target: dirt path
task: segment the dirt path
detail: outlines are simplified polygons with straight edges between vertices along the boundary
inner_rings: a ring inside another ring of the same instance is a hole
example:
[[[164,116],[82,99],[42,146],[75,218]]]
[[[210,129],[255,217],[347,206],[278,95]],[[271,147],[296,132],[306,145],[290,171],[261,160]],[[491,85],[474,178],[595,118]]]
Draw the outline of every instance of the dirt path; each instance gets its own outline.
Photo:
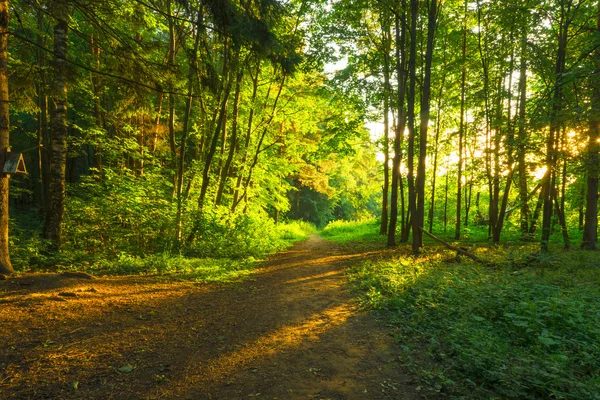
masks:
[[[158,283],[153,279],[127,277],[89,280],[55,275],[32,276],[0,282],[0,398],[39,399],[252,399],[415,399],[421,396],[396,362],[398,351],[392,339],[370,314],[358,309],[354,296],[347,286],[344,271],[348,263],[370,255],[341,250],[326,240],[314,236],[270,259],[259,273],[244,282],[218,286],[199,285],[191,283]]]

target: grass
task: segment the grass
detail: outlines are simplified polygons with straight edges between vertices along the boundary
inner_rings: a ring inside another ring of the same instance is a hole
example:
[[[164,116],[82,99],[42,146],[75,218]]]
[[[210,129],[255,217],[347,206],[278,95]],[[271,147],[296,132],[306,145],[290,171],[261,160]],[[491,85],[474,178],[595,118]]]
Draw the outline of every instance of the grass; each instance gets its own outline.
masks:
[[[330,223],[319,232],[321,236],[336,243],[345,244],[351,243],[380,242],[382,237],[379,233],[379,221],[374,219],[369,220],[353,221],[335,221]]]
[[[494,262],[494,268],[476,265],[465,259],[457,260],[455,254],[439,247],[428,245],[424,255],[418,258],[395,254],[395,258],[358,265],[350,273],[350,280],[363,291],[364,305],[380,311],[392,329],[403,350],[401,357],[405,364],[419,375],[425,387],[453,398],[537,399],[542,398],[573,399],[600,399],[600,254],[592,252],[554,250],[547,254],[537,254],[538,244],[521,244],[514,241],[514,245],[494,247],[478,243],[477,247],[482,256]],[[380,240],[376,222],[336,223],[324,230],[329,232],[323,236],[345,243],[362,238]]]
[[[264,234],[257,238],[245,237],[229,237],[210,245],[218,249],[211,252],[214,256],[195,256],[191,254],[173,254],[168,252],[140,255],[124,251],[116,255],[107,255],[102,253],[92,254],[71,248],[57,254],[45,255],[40,252],[41,242],[34,234],[29,241],[24,241],[13,246],[13,263],[18,271],[41,272],[81,271],[94,275],[157,275],[167,279],[203,282],[227,282],[240,280],[254,273],[261,259],[270,254],[284,249],[296,242],[307,239],[316,230],[313,225],[300,221],[290,221],[277,224],[267,238]],[[244,241],[234,246],[237,239]]]

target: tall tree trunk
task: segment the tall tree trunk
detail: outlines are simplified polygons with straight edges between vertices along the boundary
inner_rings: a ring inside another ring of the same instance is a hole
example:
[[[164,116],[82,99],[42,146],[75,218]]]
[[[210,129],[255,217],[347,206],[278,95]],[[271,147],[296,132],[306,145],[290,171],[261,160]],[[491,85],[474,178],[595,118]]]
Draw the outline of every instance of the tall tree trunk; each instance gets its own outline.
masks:
[[[418,0],[411,0],[410,5],[411,16],[410,33],[410,40],[408,66],[408,72],[409,88],[407,100],[407,115],[408,137],[407,165],[408,173],[407,172],[408,185],[409,210],[411,215],[411,226],[413,233],[413,252],[414,250],[414,238],[417,233],[419,220],[419,216],[417,212],[417,193],[415,185],[414,157],[415,149],[415,115],[416,83],[416,58],[417,38],[416,29],[417,31]]]
[[[168,103],[169,113],[168,120],[169,142],[171,158],[171,167],[173,171],[173,189],[171,194],[171,198],[174,198],[177,192],[178,185],[177,160],[177,148],[175,136],[175,109],[174,86],[174,76],[175,72],[174,68],[175,50],[176,43],[175,32],[175,27],[172,12],[172,0],[167,0],[167,14],[169,34],[169,45],[167,66],[168,72],[168,89],[169,93],[168,98]]]
[[[415,254],[418,254],[423,244],[423,236],[425,209],[425,191],[426,169],[427,138],[430,113],[431,73],[433,54],[433,49],[437,17],[437,0],[432,0],[429,7],[428,20],[427,44],[425,56],[425,67],[422,94],[420,118],[419,154],[417,172],[417,202],[416,213],[413,219],[413,238],[412,249]],[[416,9],[418,4],[416,1],[413,4]]]
[[[38,166],[39,205],[41,214],[45,215],[47,211],[48,184],[49,166],[48,150],[49,146],[48,111],[47,83],[46,76],[46,54],[43,49],[45,45],[42,34],[44,27],[44,15],[41,9],[37,9],[37,26],[38,30],[37,37],[37,57],[39,69],[40,79],[38,91],[38,105],[39,109],[38,118]]]
[[[232,131],[227,159],[223,168],[222,169],[222,175],[220,179],[219,186],[215,202],[216,206],[221,204],[223,195],[235,153],[237,147],[238,129],[238,124],[239,104],[241,95],[243,72],[241,69],[237,75],[235,93],[234,97],[233,112]]]
[[[97,74],[90,72],[90,81],[94,98],[94,115],[97,129],[103,129],[104,126],[101,103],[102,91],[102,78]],[[90,46],[93,59],[93,68],[99,72],[101,69],[101,50],[98,43],[101,35],[92,33],[90,37]],[[94,167],[101,171],[102,168],[102,154],[101,149],[97,144],[93,151],[93,159]]]
[[[253,87],[252,97],[250,101],[251,107],[249,114],[246,132],[244,150],[240,166],[245,166],[247,161],[253,128],[253,122],[255,111],[255,107],[258,89],[260,71],[261,69],[261,64],[260,59],[257,61],[256,76],[252,76],[250,71],[250,76],[252,77]],[[243,181],[243,175],[241,170],[238,174],[234,191],[232,202],[231,212],[235,213],[238,202]],[[267,101],[270,91],[270,87],[267,96]]]
[[[562,110],[562,95],[563,75],[565,67],[567,46],[568,29],[570,24],[569,11],[565,9],[565,5],[561,4],[561,15],[559,21],[558,47],[555,68],[555,80],[553,92],[552,106],[550,112],[550,126],[548,136],[546,142],[546,164],[547,170],[543,179],[544,192],[543,207],[541,251],[543,252],[548,251],[549,242],[551,231],[553,207],[553,177],[555,173],[556,158],[556,140],[559,133],[561,124],[560,119],[560,114]]]
[[[60,250],[62,243],[62,225],[64,213],[65,189],[65,181],[68,127],[67,122],[67,100],[68,96],[67,85],[67,79],[68,69],[67,65],[68,47],[68,1],[58,1],[53,3],[53,16],[57,19],[54,28],[54,56],[52,92],[52,99],[54,106],[51,121],[52,139],[51,137],[49,183],[48,212],[45,217],[44,230],[44,238],[49,240],[49,250],[55,251]]]
[[[216,125],[212,134],[212,138],[205,161],[203,172],[201,188],[198,204],[199,209],[202,210],[203,208],[207,192],[210,182],[210,171],[214,157],[216,152],[219,139],[226,116],[229,98],[233,82],[230,75],[231,63],[236,63],[238,55],[236,51],[235,60],[231,60],[229,55],[230,51],[226,43],[223,50],[224,56],[223,76],[227,81],[223,90],[223,94],[219,109],[218,115],[216,121]],[[189,237],[187,242],[190,242]]]
[[[526,144],[528,140],[526,129],[527,75],[527,63],[526,59],[527,49],[527,45],[528,21],[526,20],[522,28],[519,82],[519,111],[518,134],[517,153],[518,173],[519,199],[521,204],[520,213],[520,227],[522,239],[530,239],[529,229],[530,209],[529,207],[527,166],[525,157],[526,155]]]
[[[401,144],[405,126],[404,104],[405,90],[405,77],[404,68],[405,62],[406,20],[406,16],[405,12],[406,4],[405,0],[402,0],[402,14],[395,14],[395,29],[396,49],[395,49],[397,73],[397,123],[394,138],[394,155],[392,167],[392,176],[390,210],[390,220],[388,229],[387,246],[396,246],[396,230],[398,214],[398,195],[400,180]]]
[[[446,75],[444,72],[438,92],[437,111],[437,117],[434,150],[433,148],[434,156],[434,162],[432,174],[431,201],[428,219],[429,219],[429,232],[433,234],[433,225],[435,206],[436,184],[439,149],[439,140],[441,128],[442,102],[443,91],[446,79]],[[446,53],[444,50],[443,67],[445,70],[447,66],[446,61]],[[443,47],[446,48],[446,40]]]
[[[8,55],[9,13],[9,9],[8,0],[0,0],[0,167],[3,168],[6,155],[9,150],[9,142],[10,122],[9,118]],[[11,263],[9,249],[9,178],[7,175],[0,173],[0,273],[5,274],[12,274],[14,271]]]
[[[446,165],[445,187],[444,202],[444,213],[443,217],[444,231],[445,233],[447,230],[447,224],[448,220],[447,215],[448,207],[448,203],[449,181],[449,163],[447,160]]]
[[[279,87],[272,106],[271,112],[266,121],[258,141],[253,160],[249,167],[248,173],[243,185],[244,190],[242,196],[238,199],[238,203],[245,199],[247,203],[248,190],[252,181],[253,172],[258,163],[260,154],[272,145],[270,145],[263,147],[264,140],[273,121],[277,111],[277,106],[284,86],[288,77],[284,72]]]
[[[388,203],[389,181],[389,116],[390,78],[390,56],[391,36],[389,23],[383,21],[383,16],[381,23],[383,33],[382,41],[384,66],[383,64],[384,82],[383,94],[384,98],[384,133],[383,137],[384,157],[384,175],[382,207],[381,213],[380,234],[387,235],[388,221]]]
[[[188,76],[186,104],[183,125],[183,129],[180,148],[177,173],[177,203],[176,226],[176,242],[178,246],[181,245],[182,240],[183,222],[183,186],[185,167],[185,163],[187,151],[187,144],[190,127],[190,121],[192,106],[193,96],[194,80],[199,78],[197,71],[197,57],[201,34],[199,30],[202,22],[202,10],[198,10],[198,20],[196,24],[195,38],[194,45],[190,59]]]
[[[587,158],[586,162],[587,166],[587,185],[586,202],[585,221],[583,235],[582,248],[590,250],[595,250],[597,245],[598,235],[598,203],[600,164],[600,48],[597,47],[594,55],[595,69],[591,77],[592,87],[592,107],[589,122],[589,145]],[[600,33],[600,0],[598,4],[597,29],[597,33]]]
[[[466,24],[467,18],[467,1],[465,0],[464,7],[464,16],[462,38],[462,55],[461,78],[460,112],[458,155],[457,186],[456,219],[455,234],[455,239],[460,239],[461,235],[461,224],[462,180],[463,158],[463,144],[465,120],[465,104],[466,82],[466,48],[467,28]]]

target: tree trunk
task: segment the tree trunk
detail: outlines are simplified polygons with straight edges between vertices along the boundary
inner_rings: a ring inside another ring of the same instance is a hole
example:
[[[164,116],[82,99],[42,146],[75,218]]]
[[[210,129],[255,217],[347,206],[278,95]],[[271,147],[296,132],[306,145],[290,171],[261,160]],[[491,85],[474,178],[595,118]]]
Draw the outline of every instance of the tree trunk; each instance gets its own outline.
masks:
[[[46,74],[46,54],[43,49],[45,45],[41,32],[43,32],[44,27],[43,12],[37,9],[37,26],[38,30],[37,37],[37,42],[38,46],[37,53],[38,64],[40,71],[40,82],[38,88],[38,105],[39,109],[38,120],[38,166],[39,206],[41,215],[47,214],[47,207],[49,166],[48,150],[49,146],[48,111],[48,104]]]
[[[413,251],[417,252],[414,247],[415,243],[415,235],[419,241],[420,233],[417,233],[420,220],[417,209],[417,191],[415,185],[414,157],[415,153],[415,120],[416,78],[416,60],[417,36],[416,32],[417,28],[418,4],[418,0],[411,0],[411,9],[410,40],[408,66],[408,70],[409,88],[407,100],[407,115],[408,137],[407,166],[408,171],[407,175],[408,185],[409,211],[411,215],[411,225],[413,237]]]
[[[216,206],[221,204],[223,195],[233,159],[237,147],[238,127],[239,101],[240,102],[243,73],[240,69],[237,75],[233,109],[232,133],[231,135],[228,156],[224,166],[222,169],[222,175],[220,179],[219,186],[215,202]]]
[[[527,36],[528,30],[526,21],[522,29],[520,69],[519,86],[519,111],[518,134],[517,156],[518,170],[519,199],[521,203],[520,216],[521,239],[530,239],[529,229],[530,209],[529,207],[527,166],[525,158],[526,154],[526,146],[528,139],[526,129],[526,105],[527,97],[526,93],[527,83],[527,64],[526,60],[527,48]]]
[[[442,103],[443,90],[445,85],[446,75],[444,72],[438,92],[436,131],[435,135],[434,154],[434,162],[432,175],[431,201],[428,219],[429,219],[429,232],[433,234],[433,225],[435,206],[436,184],[438,160],[439,146],[439,139],[441,127]],[[444,50],[443,68],[447,68],[446,59],[446,54]],[[446,40],[444,43],[444,49],[446,46]]]
[[[240,165],[245,166],[248,157],[253,127],[253,120],[255,112],[255,107],[258,89],[260,71],[261,69],[261,65],[260,60],[257,61],[256,76],[252,76],[252,73],[250,73],[253,83],[253,89],[252,96],[250,101],[251,107],[249,114],[246,132],[245,144],[244,151]],[[231,213],[235,213],[237,206],[243,179],[242,170],[238,174],[232,201]],[[270,88],[267,95],[267,101],[270,92]]]
[[[458,151],[457,189],[456,215],[455,238],[457,241],[461,236],[461,224],[462,180],[463,156],[463,143],[465,119],[465,103],[466,81],[466,45],[467,29],[466,25],[467,17],[467,1],[465,0],[464,9],[464,15],[462,39],[462,55],[461,78],[460,112],[459,136]]]
[[[6,154],[9,150],[9,142],[10,122],[9,118],[8,53],[9,17],[9,9],[8,0],[0,0],[0,167],[3,168]],[[5,274],[12,274],[14,271],[11,263],[9,249],[9,176],[0,173],[0,273]]]
[[[401,185],[400,169],[401,155],[401,143],[404,132],[405,124],[404,106],[405,86],[406,81],[404,72],[405,58],[406,25],[405,0],[402,0],[402,13],[400,17],[399,13],[395,15],[395,30],[396,48],[395,53],[396,57],[397,77],[397,110],[398,114],[394,140],[394,155],[392,167],[392,176],[390,210],[390,218],[388,230],[387,246],[396,246],[396,230],[398,214],[398,197],[399,185]]]
[[[587,182],[586,205],[583,239],[581,247],[588,250],[595,250],[597,245],[598,235],[598,204],[600,161],[600,49],[597,47],[594,55],[595,69],[591,77],[592,87],[592,106],[589,123],[589,148],[586,162],[587,166]],[[597,32],[600,32],[600,0],[598,6]]]
[[[60,250],[62,243],[62,225],[64,213],[65,189],[65,181],[68,127],[67,122],[67,79],[68,69],[67,65],[68,47],[68,2],[57,1],[53,3],[53,16],[57,19],[54,28],[54,56],[52,92],[52,99],[54,106],[51,121],[52,139],[51,137],[49,183],[48,212],[45,217],[44,230],[44,238],[49,240],[49,250],[54,251]]]
[[[556,138],[560,131],[560,114],[562,110],[562,77],[565,67],[568,31],[570,22],[567,12],[562,4],[561,15],[559,21],[558,47],[555,68],[555,81],[553,91],[553,96],[552,105],[550,113],[550,127],[546,143],[546,164],[547,170],[543,180],[544,189],[543,209],[541,251],[543,252],[548,251],[549,240],[551,232],[553,201],[552,199],[553,185],[553,180],[554,170],[556,163]]]
[[[382,207],[381,213],[380,234],[383,235],[387,235],[388,223],[388,203],[389,181],[389,117],[390,77],[390,59],[389,55],[391,43],[391,36],[389,24],[383,21],[383,16],[381,23],[383,33],[382,37],[383,57],[384,63],[383,67],[384,81],[383,95],[384,109],[384,133],[383,137],[384,157],[384,175]]]
[[[431,73],[433,54],[433,49],[437,17],[437,0],[431,0],[428,16],[428,21],[427,44],[425,56],[425,67],[422,93],[420,121],[419,156],[418,160],[417,177],[417,203],[416,212],[413,225],[413,241],[412,248],[414,253],[418,254],[423,244],[423,236],[425,209],[425,191],[426,169],[427,138],[430,113]],[[417,7],[416,0],[413,6]]]
[[[177,151],[177,147],[175,137],[175,109],[174,86],[174,66],[176,39],[174,30],[175,30],[172,13],[172,0],[167,0],[167,13],[169,36],[169,45],[167,66],[168,72],[168,89],[169,93],[168,98],[168,103],[169,113],[168,120],[169,142],[171,157],[171,167],[173,171],[173,189],[171,195],[172,200],[176,195],[178,186]]]
[[[176,242],[178,246],[181,245],[182,239],[183,223],[183,186],[185,167],[185,162],[187,150],[187,144],[190,127],[190,121],[193,97],[194,79],[198,79],[197,68],[197,57],[200,40],[200,34],[199,30],[202,22],[202,10],[198,10],[198,20],[196,25],[195,40],[189,64],[186,104],[183,125],[183,129],[180,148],[176,181],[177,185],[177,203],[176,226]]]

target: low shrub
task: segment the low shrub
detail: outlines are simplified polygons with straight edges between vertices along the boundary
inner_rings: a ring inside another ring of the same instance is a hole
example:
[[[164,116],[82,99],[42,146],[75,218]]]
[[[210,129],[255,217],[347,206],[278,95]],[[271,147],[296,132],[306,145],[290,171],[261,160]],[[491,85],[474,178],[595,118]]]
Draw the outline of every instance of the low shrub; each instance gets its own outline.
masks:
[[[436,254],[427,259],[404,258],[365,264],[353,270],[351,279],[365,291],[365,302],[372,307],[384,311],[391,324],[397,328],[397,337],[405,349],[404,360],[415,369],[432,389],[468,398],[518,398],[599,399],[600,394],[600,271],[597,253],[572,252],[552,254],[557,263],[533,259],[528,266],[516,269],[508,265],[495,268],[489,268],[468,264],[449,265],[440,254]],[[425,351],[426,357],[418,356]]]

